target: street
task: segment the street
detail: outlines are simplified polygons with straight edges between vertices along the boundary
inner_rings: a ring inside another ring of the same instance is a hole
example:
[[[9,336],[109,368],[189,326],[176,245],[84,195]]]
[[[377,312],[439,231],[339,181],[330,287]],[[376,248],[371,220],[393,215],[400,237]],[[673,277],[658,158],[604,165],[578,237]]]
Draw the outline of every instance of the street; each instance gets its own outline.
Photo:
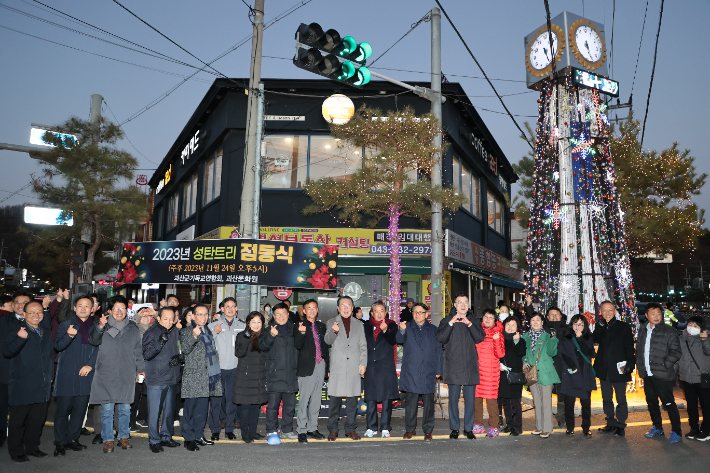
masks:
[[[103,454],[100,445],[90,445],[91,436],[82,436],[81,442],[90,446],[85,452],[68,452],[64,458],[53,458],[52,426],[45,426],[41,449],[51,455],[43,459],[32,458],[29,463],[19,465],[10,461],[6,445],[0,452],[0,471],[4,473],[45,471],[74,473],[84,471],[119,472],[147,471],[214,472],[238,469],[242,465],[252,471],[291,471],[295,472],[338,471],[378,472],[385,471],[449,471],[454,469],[482,471],[573,472],[579,471],[592,472],[697,472],[706,471],[710,455],[710,443],[684,439],[676,446],[667,442],[670,425],[664,424],[666,436],[648,440],[642,435],[650,429],[648,412],[631,412],[625,439],[599,433],[595,430],[604,424],[604,415],[592,415],[593,439],[584,439],[578,426],[575,436],[569,437],[560,429],[547,440],[528,434],[534,426],[534,418],[526,416],[524,426],[526,432],[519,437],[502,436],[493,440],[478,435],[476,440],[461,439],[454,441],[448,439],[448,423],[438,409],[433,442],[423,442],[421,430],[413,440],[402,441],[403,417],[394,417],[392,439],[384,440],[379,437],[354,441],[341,437],[336,442],[310,441],[306,446],[293,441],[285,441],[279,446],[268,446],[265,441],[247,445],[239,441],[220,441],[215,446],[203,447],[197,452],[191,453],[180,447],[157,454],[149,452],[145,429],[132,438],[134,449]],[[684,434],[688,430],[686,410],[680,410]],[[358,433],[365,431],[364,419],[359,417]],[[319,431],[326,432],[325,419],[321,419]],[[263,422],[258,426],[263,434]]]

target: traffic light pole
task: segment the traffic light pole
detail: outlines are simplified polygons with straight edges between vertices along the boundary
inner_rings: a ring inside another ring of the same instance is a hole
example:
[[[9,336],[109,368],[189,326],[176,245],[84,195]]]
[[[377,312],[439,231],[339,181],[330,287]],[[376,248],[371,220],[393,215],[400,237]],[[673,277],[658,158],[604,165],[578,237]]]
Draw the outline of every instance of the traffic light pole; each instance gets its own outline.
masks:
[[[260,204],[261,182],[261,155],[264,115],[264,84],[259,82],[257,95],[255,143],[254,145],[255,155],[255,161],[253,178],[254,178],[254,198],[252,222],[252,226],[254,234],[253,238],[258,238],[260,231]],[[250,288],[250,311],[259,311],[260,307],[260,286],[252,285]]]

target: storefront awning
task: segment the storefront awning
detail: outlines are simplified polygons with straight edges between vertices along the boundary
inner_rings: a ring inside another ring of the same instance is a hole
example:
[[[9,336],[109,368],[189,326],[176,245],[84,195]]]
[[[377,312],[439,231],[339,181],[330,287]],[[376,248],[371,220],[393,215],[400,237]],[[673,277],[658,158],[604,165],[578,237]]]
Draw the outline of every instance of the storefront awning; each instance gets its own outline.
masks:
[[[517,289],[524,289],[524,285],[520,282],[512,279],[500,276],[491,275],[491,279],[494,284]]]

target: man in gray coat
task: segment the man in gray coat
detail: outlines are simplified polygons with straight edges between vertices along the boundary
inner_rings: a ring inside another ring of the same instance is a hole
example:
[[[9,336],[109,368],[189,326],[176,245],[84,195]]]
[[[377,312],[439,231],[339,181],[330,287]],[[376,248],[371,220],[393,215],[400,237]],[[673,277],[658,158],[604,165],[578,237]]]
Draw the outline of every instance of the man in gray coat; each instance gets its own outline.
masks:
[[[328,393],[330,400],[328,426],[329,433],[328,440],[333,442],[337,438],[339,429],[338,425],[343,398],[345,398],[346,408],[345,435],[354,440],[359,440],[360,436],[355,432],[357,425],[356,417],[357,411],[357,400],[361,393],[361,379],[364,375],[367,364],[367,343],[365,337],[363,323],[352,316],[354,304],[351,298],[347,296],[341,296],[337,303],[339,315],[331,319],[326,323],[327,331],[324,339],[325,343],[331,346],[330,357],[330,373],[328,387]]]
[[[134,400],[135,389],[134,384],[139,375],[145,376],[141,334],[137,326],[126,318],[127,300],[122,296],[114,296],[107,303],[108,312],[101,317],[97,329],[92,332],[89,338],[91,344],[99,347],[94,378],[92,384],[89,403],[101,405],[102,436],[104,453],[113,452],[115,439],[113,427],[114,421],[114,406],[118,404],[118,443],[124,450],[132,447],[130,440],[130,405]]]
[[[220,324],[221,330],[213,336],[219,358],[221,371],[221,379],[223,396],[210,398],[209,426],[212,434],[211,441],[218,441],[221,429],[221,423],[220,419],[224,419],[225,427],[225,438],[232,440],[236,439],[234,432],[235,424],[239,419],[239,407],[232,402],[235,375],[239,359],[235,356],[236,336],[246,328],[246,324],[236,317],[238,308],[235,298],[229,296],[221,302],[222,315],[216,320],[207,326],[214,334],[216,326]]]

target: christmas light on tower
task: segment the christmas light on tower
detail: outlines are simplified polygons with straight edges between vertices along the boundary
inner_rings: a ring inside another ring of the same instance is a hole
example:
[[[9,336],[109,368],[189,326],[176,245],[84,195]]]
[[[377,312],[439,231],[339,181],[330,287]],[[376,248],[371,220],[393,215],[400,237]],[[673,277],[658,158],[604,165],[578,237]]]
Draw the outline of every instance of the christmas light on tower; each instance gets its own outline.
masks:
[[[528,86],[540,91],[536,137],[536,143],[527,255],[527,290],[540,305],[541,311],[556,305],[569,318],[578,313],[597,314],[600,303],[608,299],[616,304],[623,319],[637,327],[637,322],[629,254],[615,180],[615,172],[609,145],[609,122],[600,92],[618,96],[618,84],[603,76],[606,72],[606,52],[603,26],[567,12],[551,20],[551,26],[544,25],[526,37],[526,55]]]

